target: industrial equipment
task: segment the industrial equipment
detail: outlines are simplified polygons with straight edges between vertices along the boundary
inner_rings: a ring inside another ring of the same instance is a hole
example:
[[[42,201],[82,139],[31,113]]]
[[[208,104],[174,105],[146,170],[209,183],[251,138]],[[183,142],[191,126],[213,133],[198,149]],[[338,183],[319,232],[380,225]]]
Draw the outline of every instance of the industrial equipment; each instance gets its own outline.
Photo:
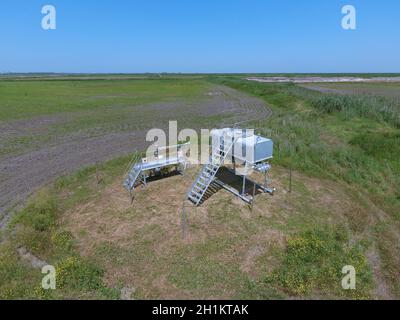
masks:
[[[211,135],[212,139],[211,146],[211,153],[208,163],[204,165],[200,172],[187,193],[187,199],[197,206],[201,203],[205,195],[211,184],[215,183],[219,185],[248,203],[253,203],[254,199],[254,191],[252,195],[246,194],[246,181],[253,183],[255,189],[256,187],[264,192],[272,194],[276,190],[268,187],[267,174],[271,167],[268,162],[273,156],[273,141],[267,138],[254,134],[254,130],[228,128],[212,130]],[[241,190],[237,190],[217,177],[217,173],[219,169],[228,164],[232,164],[234,169],[228,169],[231,173],[242,177],[242,186]],[[264,184],[257,183],[249,179],[249,173],[253,170],[264,174]]]
[[[183,173],[185,172],[188,162],[187,157],[183,150],[182,151],[183,147],[189,145],[187,143],[174,146],[170,146],[158,148],[157,149],[153,157],[149,158],[142,158],[134,162],[130,169],[124,184],[124,187],[132,194],[133,190],[140,184],[147,185],[147,179],[152,175],[161,174],[161,170],[171,166],[175,166],[178,172]],[[169,150],[173,150],[177,151],[173,154],[169,153],[166,157],[163,151],[167,151]]]

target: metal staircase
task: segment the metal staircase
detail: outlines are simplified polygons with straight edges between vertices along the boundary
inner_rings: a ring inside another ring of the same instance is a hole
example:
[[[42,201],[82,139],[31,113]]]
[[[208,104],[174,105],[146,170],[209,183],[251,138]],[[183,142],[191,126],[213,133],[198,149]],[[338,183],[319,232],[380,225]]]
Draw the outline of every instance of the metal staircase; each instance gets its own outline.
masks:
[[[232,130],[232,132],[227,133],[223,136],[222,136],[219,144],[219,148],[213,148],[212,153],[207,164],[204,166],[192,185],[187,194],[187,199],[194,203],[195,206],[198,206],[205,194],[208,188],[213,181],[218,170],[222,166],[224,161],[231,150],[234,144],[239,136],[234,133],[236,132]]]
[[[130,171],[124,184],[124,186],[127,190],[131,192],[135,187],[135,184],[140,175],[142,171],[142,163],[138,163],[134,164]]]

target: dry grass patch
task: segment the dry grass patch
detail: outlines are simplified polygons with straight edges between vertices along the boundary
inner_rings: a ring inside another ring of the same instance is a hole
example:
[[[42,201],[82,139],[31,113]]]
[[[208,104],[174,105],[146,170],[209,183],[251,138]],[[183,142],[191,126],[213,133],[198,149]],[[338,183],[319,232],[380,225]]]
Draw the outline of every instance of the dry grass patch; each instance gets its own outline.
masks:
[[[259,296],[258,288],[248,284],[255,280],[257,284],[261,276],[278,268],[281,262],[280,253],[285,249],[287,237],[293,233],[317,225],[350,223],[347,215],[354,209],[354,200],[339,183],[306,177],[296,172],[293,173],[293,192],[288,194],[288,171],[275,166],[270,177],[273,186],[277,188],[275,195],[262,194],[256,195],[256,203],[252,212],[250,206],[223,189],[216,192],[198,208],[186,207],[187,229],[185,240],[181,236],[181,214],[183,199],[199,168],[190,168],[185,175],[173,175],[166,178],[150,181],[146,188],[139,187],[134,193],[134,200],[132,204],[129,196],[122,186],[123,177],[119,176],[86,203],[69,210],[62,217],[62,223],[77,240],[81,254],[96,261],[106,271],[105,280],[108,285],[135,288],[133,295],[138,298],[223,298]],[[270,292],[272,298],[277,292]]]

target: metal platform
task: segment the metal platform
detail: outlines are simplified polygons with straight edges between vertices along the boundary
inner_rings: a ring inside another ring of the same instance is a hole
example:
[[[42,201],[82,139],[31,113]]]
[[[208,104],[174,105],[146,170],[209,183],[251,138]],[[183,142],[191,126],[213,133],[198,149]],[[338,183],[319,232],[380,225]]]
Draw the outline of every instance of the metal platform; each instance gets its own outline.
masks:
[[[156,169],[160,169],[164,167],[173,165],[184,164],[186,163],[186,159],[184,157],[180,157],[176,156],[178,157],[169,157],[164,159],[154,160],[146,163],[142,163],[141,167],[142,171],[144,171]]]
[[[202,202],[209,187],[213,182],[232,193],[248,203],[252,203],[254,199],[254,190],[251,196],[246,193],[246,182],[249,181],[254,187],[262,190],[263,192],[273,194],[276,189],[268,187],[267,174],[271,167],[267,161],[272,158],[273,152],[273,144],[272,140],[256,135],[253,133],[249,134],[247,130],[231,128],[225,128],[212,131],[212,145],[211,154],[208,163],[203,167],[187,193],[186,198],[192,202],[196,207]],[[233,164],[233,169],[227,169],[235,176],[241,179],[241,187],[234,188],[229,184],[216,177],[218,170],[222,167],[226,167],[226,160],[232,160]],[[264,174],[264,184],[256,183],[248,178],[250,168],[256,171]],[[248,147],[252,152],[243,156],[240,152],[239,156],[234,152],[235,148],[241,150]],[[241,163],[244,166],[241,174],[237,169],[237,163]]]
[[[158,149],[154,157],[150,160],[147,158],[143,158],[133,164],[128,173],[125,181],[124,186],[132,195],[132,191],[141,183],[145,186],[147,185],[147,179],[149,176],[149,172],[159,173],[164,168],[171,166],[176,166],[178,172],[184,173],[186,169],[188,161],[186,155],[179,149],[188,144],[182,144],[182,145],[160,148],[161,149],[165,150],[169,148],[178,148],[178,152],[174,155],[166,157],[159,155]]]

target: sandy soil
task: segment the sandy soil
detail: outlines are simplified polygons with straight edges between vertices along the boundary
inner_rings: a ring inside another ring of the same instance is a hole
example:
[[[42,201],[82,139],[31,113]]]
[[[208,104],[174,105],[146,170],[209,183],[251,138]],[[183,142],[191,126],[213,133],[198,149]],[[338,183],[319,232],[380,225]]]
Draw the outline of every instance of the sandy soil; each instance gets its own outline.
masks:
[[[147,144],[145,138],[147,130],[154,127],[154,123],[147,124],[138,130],[124,130],[123,125],[101,135],[101,129],[93,137],[84,132],[76,132],[70,136],[56,137],[46,144],[42,145],[38,148],[14,155],[0,158],[0,228],[4,227],[10,216],[12,209],[23,203],[32,192],[52,181],[59,176],[70,173],[80,168],[134,152],[145,148]],[[262,100],[248,96],[229,88],[221,86],[215,86],[212,91],[208,92],[205,100],[198,103],[188,103],[189,108],[181,119],[184,123],[185,118],[193,124],[193,117],[204,115],[228,115],[220,126],[227,126],[238,121],[267,118],[271,113]],[[42,133],[48,131],[48,126],[65,122],[68,116],[56,115],[25,120],[21,120],[0,124],[1,137],[13,136]],[[176,106],[170,103],[164,104],[154,104],[145,108],[152,108],[167,121],[177,119],[176,110],[181,110],[185,102],[179,101]],[[235,118],[230,117],[232,113],[236,114]],[[0,138],[0,146],[3,144]]]

